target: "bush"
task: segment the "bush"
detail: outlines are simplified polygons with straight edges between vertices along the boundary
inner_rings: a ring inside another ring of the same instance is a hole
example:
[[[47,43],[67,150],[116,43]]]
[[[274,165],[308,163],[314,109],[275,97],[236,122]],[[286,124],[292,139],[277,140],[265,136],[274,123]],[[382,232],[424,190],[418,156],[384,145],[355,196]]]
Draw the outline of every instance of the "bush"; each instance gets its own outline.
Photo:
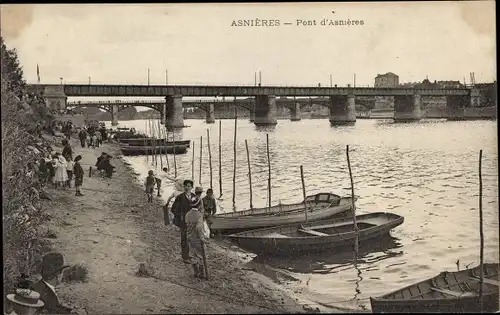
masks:
[[[8,50],[1,39],[1,119],[2,155],[2,195],[4,238],[4,289],[11,291],[20,273],[31,274],[34,270],[35,264],[39,257],[38,227],[43,219],[43,214],[40,209],[38,176],[35,162],[41,157],[41,153],[36,154],[33,149],[40,140],[31,134],[37,124],[43,125],[50,120],[50,116],[46,115],[47,110],[39,98],[27,99],[25,91],[25,86],[15,50]]]

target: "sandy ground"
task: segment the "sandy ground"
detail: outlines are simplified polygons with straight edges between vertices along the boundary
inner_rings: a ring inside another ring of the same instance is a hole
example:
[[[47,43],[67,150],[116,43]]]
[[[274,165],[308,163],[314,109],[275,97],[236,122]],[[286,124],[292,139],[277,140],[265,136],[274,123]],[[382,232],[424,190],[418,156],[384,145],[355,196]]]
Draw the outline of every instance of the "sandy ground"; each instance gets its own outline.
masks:
[[[305,312],[304,307],[291,296],[260,275],[243,269],[241,261],[226,252],[215,240],[210,240],[208,255],[210,281],[194,278],[191,266],[184,264],[180,258],[180,231],[174,226],[164,226],[160,199],[148,205],[143,189],[136,184],[130,168],[119,157],[119,149],[115,146],[106,144],[98,149],[82,148],[73,141],[74,155],[81,154],[83,158],[82,163],[86,173],[82,189],[83,197],[76,197],[74,188],[63,190],[48,190],[55,199],[47,204],[47,211],[52,217],[45,227],[57,236],[49,239],[52,250],[62,252],[68,264],[82,264],[89,269],[88,282],[63,283],[56,289],[62,300],[74,308],[79,314],[160,313],[291,313]],[[101,178],[95,175],[88,177],[89,166],[94,165],[98,155],[105,150],[115,157],[112,162],[117,168],[112,179]],[[135,276],[141,262],[145,264],[151,276],[145,277]]]

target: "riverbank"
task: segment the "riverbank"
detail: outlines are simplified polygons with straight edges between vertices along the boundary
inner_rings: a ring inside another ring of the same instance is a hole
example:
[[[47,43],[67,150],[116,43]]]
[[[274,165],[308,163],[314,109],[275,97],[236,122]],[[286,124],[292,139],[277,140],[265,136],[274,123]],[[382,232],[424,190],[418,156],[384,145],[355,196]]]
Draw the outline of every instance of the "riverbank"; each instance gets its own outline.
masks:
[[[48,240],[50,249],[63,253],[67,264],[82,264],[88,271],[88,279],[84,282],[64,283],[56,289],[61,299],[82,314],[127,313],[261,313],[304,312],[304,308],[286,293],[280,291],[269,282],[257,280],[260,276],[251,271],[244,270],[239,259],[226,254],[212,239],[209,249],[209,263],[210,281],[194,278],[190,266],[184,264],[180,258],[180,238],[178,229],[174,226],[165,227],[163,223],[161,204],[158,199],[152,204],[147,203],[143,190],[136,184],[130,168],[119,158],[114,158],[112,163],[117,167],[112,179],[88,176],[88,170],[101,152],[106,151],[115,157],[119,156],[119,148],[107,144],[96,150],[78,147],[73,141],[74,153],[83,155],[82,163],[86,174],[82,189],[83,197],[76,197],[73,190],[49,190],[55,200],[47,202],[46,211],[52,218],[44,225],[51,236]],[[149,276],[135,276],[141,263],[145,264]]]

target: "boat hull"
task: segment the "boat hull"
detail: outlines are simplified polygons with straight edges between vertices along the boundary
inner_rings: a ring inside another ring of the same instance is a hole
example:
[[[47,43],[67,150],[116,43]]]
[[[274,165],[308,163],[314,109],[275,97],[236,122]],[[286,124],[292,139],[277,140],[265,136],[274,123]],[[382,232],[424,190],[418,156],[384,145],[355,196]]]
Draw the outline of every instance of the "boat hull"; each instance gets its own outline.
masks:
[[[127,144],[133,146],[151,146],[155,145],[157,146],[161,145],[172,146],[174,145],[174,141],[167,141],[164,139],[142,138],[130,138],[126,139],[119,139],[118,141],[122,144]],[[190,140],[183,140],[179,141],[175,141],[175,145],[177,146],[184,145],[188,147],[190,147]]]
[[[187,151],[187,146],[183,145],[179,146],[156,146],[156,148],[152,146],[139,146],[121,145],[121,150],[123,155],[141,155],[162,154],[185,154]]]
[[[425,313],[429,312],[442,313],[469,313],[480,312],[480,304],[479,297],[477,292],[479,287],[479,266],[472,269],[455,272],[443,272],[432,278],[406,287],[390,293],[378,298],[370,298],[371,306],[374,313]],[[499,272],[499,263],[495,264],[484,264],[484,277],[483,312],[495,312],[499,310],[499,292],[498,288]]]
[[[301,253],[325,251],[333,252],[337,249],[354,244],[357,235],[354,231],[352,218],[347,217],[312,222],[307,224],[295,224],[255,230],[229,235],[230,239],[241,247],[257,253],[279,255],[295,253]],[[390,233],[390,230],[402,224],[404,220],[404,217],[389,213],[373,213],[371,214],[356,216],[358,222],[359,232],[359,242],[365,242],[382,236]],[[302,236],[299,230],[316,228],[324,226],[340,232],[331,232],[331,234],[319,233],[324,235],[308,236]]]
[[[304,202],[299,203],[275,205],[270,208],[260,208],[223,214],[209,217],[208,222],[212,231],[219,232],[223,234],[237,233],[243,231],[286,224],[290,224],[304,222],[305,216],[304,211]],[[352,209],[352,202],[350,197],[342,198],[336,195],[328,193],[320,193],[306,198],[308,205],[308,220],[313,221],[320,220],[342,214],[346,214],[345,212]]]

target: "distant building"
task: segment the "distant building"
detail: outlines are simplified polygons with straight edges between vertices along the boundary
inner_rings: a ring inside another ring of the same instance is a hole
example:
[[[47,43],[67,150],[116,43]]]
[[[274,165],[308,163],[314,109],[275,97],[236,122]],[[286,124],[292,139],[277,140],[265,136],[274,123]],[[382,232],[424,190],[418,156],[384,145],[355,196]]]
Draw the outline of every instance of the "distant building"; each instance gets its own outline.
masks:
[[[399,77],[395,74],[391,72],[389,72],[385,74],[378,74],[375,78],[374,88],[375,87],[397,87],[399,84]]]
[[[447,80],[449,81],[437,81],[437,83],[440,87],[441,88],[463,88],[463,84],[459,81]]]

